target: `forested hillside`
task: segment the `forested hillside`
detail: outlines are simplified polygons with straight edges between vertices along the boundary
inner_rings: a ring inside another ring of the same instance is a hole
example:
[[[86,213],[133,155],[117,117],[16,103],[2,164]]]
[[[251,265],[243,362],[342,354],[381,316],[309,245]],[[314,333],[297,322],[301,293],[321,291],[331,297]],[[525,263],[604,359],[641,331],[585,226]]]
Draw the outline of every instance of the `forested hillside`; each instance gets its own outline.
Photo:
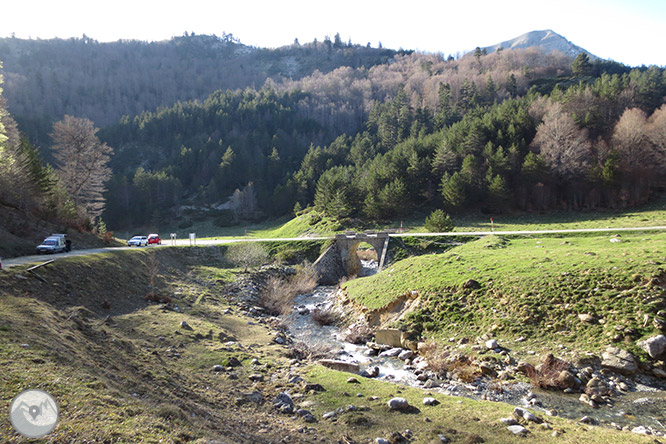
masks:
[[[0,58],[11,44],[11,62],[31,66],[39,75],[22,77],[6,69],[10,111],[18,116],[19,128],[39,140],[59,114],[72,112],[104,123],[98,137],[114,151],[103,219],[112,227],[126,229],[157,224],[189,207],[208,207],[220,225],[287,214],[295,207],[314,206],[331,217],[382,220],[440,208],[453,212],[474,208],[490,212],[629,207],[642,203],[663,187],[666,158],[666,75],[662,67],[633,68],[580,55],[576,58],[535,48],[500,49],[490,54],[480,49],[459,58],[370,48],[330,39],[273,50],[245,47],[227,34],[222,37],[188,36],[158,43],[122,42],[102,45],[92,40],[30,42],[7,39],[0,42]],[[44,60],[65,59],[65,53],[76,62],[69,78],[62,77],[63,61],[44,66]],[[52,51],[48,45],[62,45],[64,52]]]
[[[341,138],[327,148],[310,150],[292,181],[300,198],[338,217],[356,216],[379,219],[408,214],[415,209],[444,206],[454,212],[475,206],[492,213],[514,209],[539,210],[628,207],[645,202],[655,190],[663,186],[666,157],[666,109],[663,105],[666,88],[666,78],[661,68],[637,69],[622,74],[594,73],[591,64],[586,70],[562,78],[550,91],[534,87],[526,94],[509,92],[506,86],[494,81],[490,72],[484,86],[468,81],[456,96],[448,83],[440,83],[437,106],[433,109],[415,108],[403,89],[391,100],[376,107],[371,113],[366,130],[352,138]],[[545,82],[533,79],[532,84],[544,86]]]
[[[632,69],[609,62],[591,63],[585,56],[574,60],[558,53],[544,54],[533,48],[525,50],[507,50],[487,55],[475,52],[457,61],[436,55],[414,54],[396,57],[392,63],[365,69],[339,68],[327,74],[317,73],[299,80],[270,82],[261,91],[217,92],[203,102],[190,102],[128,120],[102,134],[109,143],[161,173],[161,181],[153,176],[148,184],[143,167],[138,177],[128,157],[116,157],[116,177],[111,188],[108,216],[134,214],[139,222],[158,216],[148,197],[168,188],[163,209],[184,201],[177,196],[196,194],[200,203],[223,202],[233,191],[253,182],[263,216],[282,215],[297,203],[299,207],[312,205],[336,218],[356,217],[380,220],[441,207],[453,212],[474,206],[490,212],[632,206],[644,202],[664,179],[659,166],[665,157],[660,136],[666,82],[662,68]],[[639,131],[644,137],[634,142],[630,131]],[[115,196],[126,196],[116,207]]]
[[[108,209],[105,219],[113,226],[134,226],[160,220],[169,209],[181,203],[209,204],[223,203],[237,189],[241,190],[252,182],[260,211],[248,211],[257,217],[283,215],[296,205],[307,206],[313,202],[315,182],[326,169],[339,163],[335,158],[318,161],[322,152],[338,151],[337,157],[345,156],[345,140],[369,128],[362,138],[376,137],[382,140],[382,147],[372,146],[370,151],[355,154],[365,161],[386,150],[410,134],[429,134],[456,121],[472,109],[526,93],[530,80],[567,74],[572,60],[559,54],[547,56],[534,49],[454,60],[444,60],[438,55],[415,54],[396,56],[391,63],[367,68],[340,67],[326,74],[318,72],[298,80],[269,81],[261,90],[217,91],[203,101],[181,102],[153,113],[147,112],[101,131],[101,137],[117,150],[112,166],[116,174],[110,184]],[[447,95],[449,104],[442,110],[442,95]],[[393,128],[399,120],[402,128]]]
[[[282,78],[299,79],[317,70],[325,73],[341,66],[357,68],[386,63],[398,52],[390,49],[374,48],[342,42],[339,36],[301,45],[297,41],[292,45],[276,49],[263,49],[244,45],[230,34],[216,36],[187,34],[167,41],[154,42],[128,41],[101,43],[86,36],[76,39],[27,40],[15,38],[0,38],[0,61],[4,63],[5,93],[10,111],[21,126],[22,131],[29,133],[36,144],[47,145],[50,126],[67,114],[90,119],[99,127],[117,123],[123,115],[134,116],[161,106],[171,106],[178,100],[204,99],[214,91],[249,87],[259,89],[268,78]]]

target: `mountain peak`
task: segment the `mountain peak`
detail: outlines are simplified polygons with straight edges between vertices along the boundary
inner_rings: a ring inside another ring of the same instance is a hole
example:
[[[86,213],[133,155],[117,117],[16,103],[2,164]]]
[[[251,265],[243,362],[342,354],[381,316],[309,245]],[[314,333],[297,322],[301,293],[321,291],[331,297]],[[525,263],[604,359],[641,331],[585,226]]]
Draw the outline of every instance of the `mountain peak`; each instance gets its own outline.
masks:
[[[582,52],[587,54],[592,58],[598,58],[584,49],[574,44],[559,34],[550,29],[538,30],[529,32],[510,40],[504,41],[500,43],[483,48],[489,53],[496,51],[498,48],[511,49],[538,47],[547,52],[557,50],[567,55],[574,57]]]

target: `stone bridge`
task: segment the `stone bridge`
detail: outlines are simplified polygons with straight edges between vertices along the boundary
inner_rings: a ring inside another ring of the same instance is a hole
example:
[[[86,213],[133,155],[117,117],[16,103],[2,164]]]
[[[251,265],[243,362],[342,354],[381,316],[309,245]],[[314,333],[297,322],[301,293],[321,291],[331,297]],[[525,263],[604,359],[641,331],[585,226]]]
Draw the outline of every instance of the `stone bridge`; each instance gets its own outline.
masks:
[[[362,265],[357,253],[358,246],[362,243],[368,243],[373,247],[377,254],[379,270],[383,267],[386,257],[389,239],[389,232],[369,232],[363,233],[347,232],[343,234],[336,235],[334,242],[317,260],[314,264],[314,267],[319,276],[319,283],[329,285],[337,284],[341,278],[349,276],[356,276],[361,271]]]

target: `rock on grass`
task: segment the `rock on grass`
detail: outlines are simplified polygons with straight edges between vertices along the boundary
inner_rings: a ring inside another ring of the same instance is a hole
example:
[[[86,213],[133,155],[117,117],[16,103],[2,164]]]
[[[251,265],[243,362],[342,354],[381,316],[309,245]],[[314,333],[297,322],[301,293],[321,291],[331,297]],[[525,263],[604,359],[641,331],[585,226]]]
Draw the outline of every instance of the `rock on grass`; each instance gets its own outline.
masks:
[[[400,397],[397,397],[390,399],[387,404],[390,409],[393,410],[403,411],[409,408],[409,402],[404,398]]]

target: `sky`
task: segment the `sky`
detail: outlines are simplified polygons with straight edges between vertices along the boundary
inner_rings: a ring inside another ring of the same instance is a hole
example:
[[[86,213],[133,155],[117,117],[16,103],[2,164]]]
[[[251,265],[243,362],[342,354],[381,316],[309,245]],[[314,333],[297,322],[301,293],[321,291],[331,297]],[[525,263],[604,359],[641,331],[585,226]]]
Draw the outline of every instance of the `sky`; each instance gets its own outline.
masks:
[[[381,43],[384,48],[405,49],[454,55],[514,38],[529,31],[551,29],[575,44],[602,58],[614,60],[631,66],[652,65],[666,66],[666,0],[561,0],[553,1],[531,0],[335,0],[331,1],[311,0],[177,0],[5,0],[0,10],[0,36],[39,39],[80,37],[84,34],[101,42],[129,39],[157,41],[193,32],[197,34],[232,34],[246,45],[271,48],[292,44],[296,38],[302,43],[332,37],[339,33],[343,41],[376,47]]]

